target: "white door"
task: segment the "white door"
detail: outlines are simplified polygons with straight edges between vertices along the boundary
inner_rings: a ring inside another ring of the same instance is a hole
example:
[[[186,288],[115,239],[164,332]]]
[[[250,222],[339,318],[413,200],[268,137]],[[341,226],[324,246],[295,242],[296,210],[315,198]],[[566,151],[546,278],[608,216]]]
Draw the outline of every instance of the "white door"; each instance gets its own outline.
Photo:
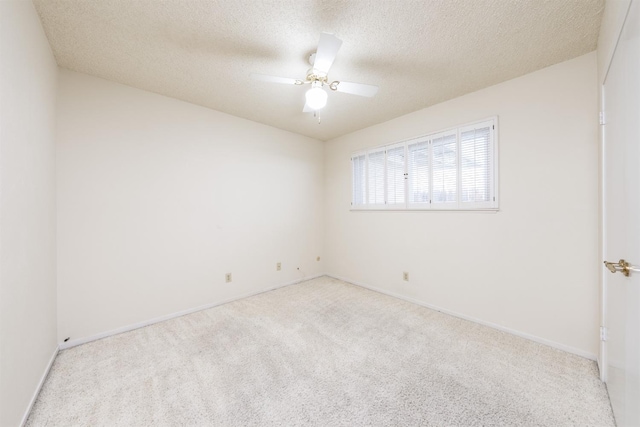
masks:
[[[640,268],[637,272],[633,267],[640,267],[640,1],[634,0],[631,5],[603,86],[604,116],[604,165],[603,174],[604,204],[603,229],[605,261],[617,263],[624,258],[632,267],[628,277],[622,273],[623,265],[610,266],[618,272],[612,274],[605,270],[604,281],[604,314],[607,337],[605,343],[603,367],[603,376],[606,381],[616,421],[618,426],[640,426]]]

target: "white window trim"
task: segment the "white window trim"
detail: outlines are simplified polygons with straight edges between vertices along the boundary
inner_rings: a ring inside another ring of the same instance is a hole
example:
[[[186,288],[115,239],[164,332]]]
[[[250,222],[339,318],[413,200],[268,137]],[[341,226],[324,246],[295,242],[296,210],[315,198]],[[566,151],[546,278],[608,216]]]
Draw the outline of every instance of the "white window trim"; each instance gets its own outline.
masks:
[[[353,175],[353,164],[351,163],[351,172],[352,177],[350,210],[359,212],[366,211],[391,211],[408,212],[415,211],[452,212],[483,212],[492,213],[500,211],[499,188],[499,131],[498,116],[494,116],[468,123],[458,126],[384,145],[359,150],[351,155],[351,161],[356,157],[364,154],[366,159],[365,196],[365,205],[353,205],[354,196]],[[433,147],[431,143],[433,139],[456,132],[458,148],[457,153],[457,202],[418,204],[409,202],[408,185],[409,180],[405,179],[405,203],[401,205],[391,205],[387,203],[387,167],[386,150],[400,146],[405,146],[405,162],[404,171],[408,174],[408,146],[413,143],[425,141],[429,141],[429,171],[431,175],[429,185],[429,195],[433,198],[433,171],[432,167],[433,157],[432,153]],[[491,123],[491,138],[493,142],[491,149],[490,157],[492,164],[493,179],[490,196],[494,201],[477,203],[461,202],[461,164],[460,135],[464,130]],[[384,166],[384,197],[385,203],[372,205],[369,203],[369,153],[378,152],[383,149],[385,153]]]

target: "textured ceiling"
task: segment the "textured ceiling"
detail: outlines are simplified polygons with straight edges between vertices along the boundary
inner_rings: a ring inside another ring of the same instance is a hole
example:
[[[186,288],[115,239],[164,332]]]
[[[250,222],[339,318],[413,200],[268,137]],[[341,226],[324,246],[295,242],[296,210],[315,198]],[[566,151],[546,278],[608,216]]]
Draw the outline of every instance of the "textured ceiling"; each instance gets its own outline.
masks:
[[[323,140],[333,138],[533,71],[595,50],[604,0],[261,0],[34,0],[59,66],[190,102],[234,115]],[[380,88],[375,99],[331,92],[320,125],[312,114],[302,112],[306,87],[259,82],[250,78],[251,72],[303,79],[309,66],[306,58],[316,48],[321,31],[332,33],[344,41],[328,78],[376,85]]]

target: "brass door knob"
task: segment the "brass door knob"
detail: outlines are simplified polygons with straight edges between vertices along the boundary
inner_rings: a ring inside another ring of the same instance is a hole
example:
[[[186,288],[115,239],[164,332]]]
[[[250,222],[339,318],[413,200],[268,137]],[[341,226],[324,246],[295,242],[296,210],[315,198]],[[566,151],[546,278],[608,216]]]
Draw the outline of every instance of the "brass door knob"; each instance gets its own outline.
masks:
[[[620,271],[624,276],[628,277],[630,273],[631,269],[631,268],[628,262],[626,262],[623,258],[616,263],[605,261],[604,262],[605,266],[613,273]]]

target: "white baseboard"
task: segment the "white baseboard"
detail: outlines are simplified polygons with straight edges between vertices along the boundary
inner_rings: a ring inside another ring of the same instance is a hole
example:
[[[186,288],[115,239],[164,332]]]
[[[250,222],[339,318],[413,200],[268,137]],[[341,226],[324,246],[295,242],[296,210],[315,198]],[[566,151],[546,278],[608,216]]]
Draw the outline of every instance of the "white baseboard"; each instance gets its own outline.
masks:
[[[34,404],[47,377],[55,359],[59,351],[59,347],[57,345],[45,369],[30,401],[26,409],[20,424],[20,427],[24,426],[28,418]]]
[[[599,362],[597,355],[580,349],[533,335],[469,316],[396,293],[392,292],[339,276],[324,273],[299,279],[262,290],[245,294],[224,300],[200,306],[133,324],[91,336],[68,341],[60,344],[58,349],[62,350],[107,337],[130,331],[164,321],[221,305],[302,282],[324,276],[332,277],[339,280],[377,292],[400,299],[440,312],[489,327],[561,350],[592,360]],[[49,364],[53,362],[54,356]],[[43,380],[48,372],[49,366]],[[38,390],[42,387],[40,383]]]
[[[144,327],[164,321],[221,305],[277,289],[320,277],[325,276],[325,273],[312,276],[306,277],[258,291],[252,292],[235,297],[220,301],[203,305],[147,320],[87,337],[80,338],[60,343],[59,349],[63,350],[93,341]]]
[[[597,355],[586,351],[569,346],[553,341],[523,332],[479,319],[459,313],[399,294],[378,288],[342,277],[327,274],[327,276],[340,280],[377,292],[413,303],[433,310],[499,330],[505,332],[542,344],[580,356],[592,360],[597,361]]]

